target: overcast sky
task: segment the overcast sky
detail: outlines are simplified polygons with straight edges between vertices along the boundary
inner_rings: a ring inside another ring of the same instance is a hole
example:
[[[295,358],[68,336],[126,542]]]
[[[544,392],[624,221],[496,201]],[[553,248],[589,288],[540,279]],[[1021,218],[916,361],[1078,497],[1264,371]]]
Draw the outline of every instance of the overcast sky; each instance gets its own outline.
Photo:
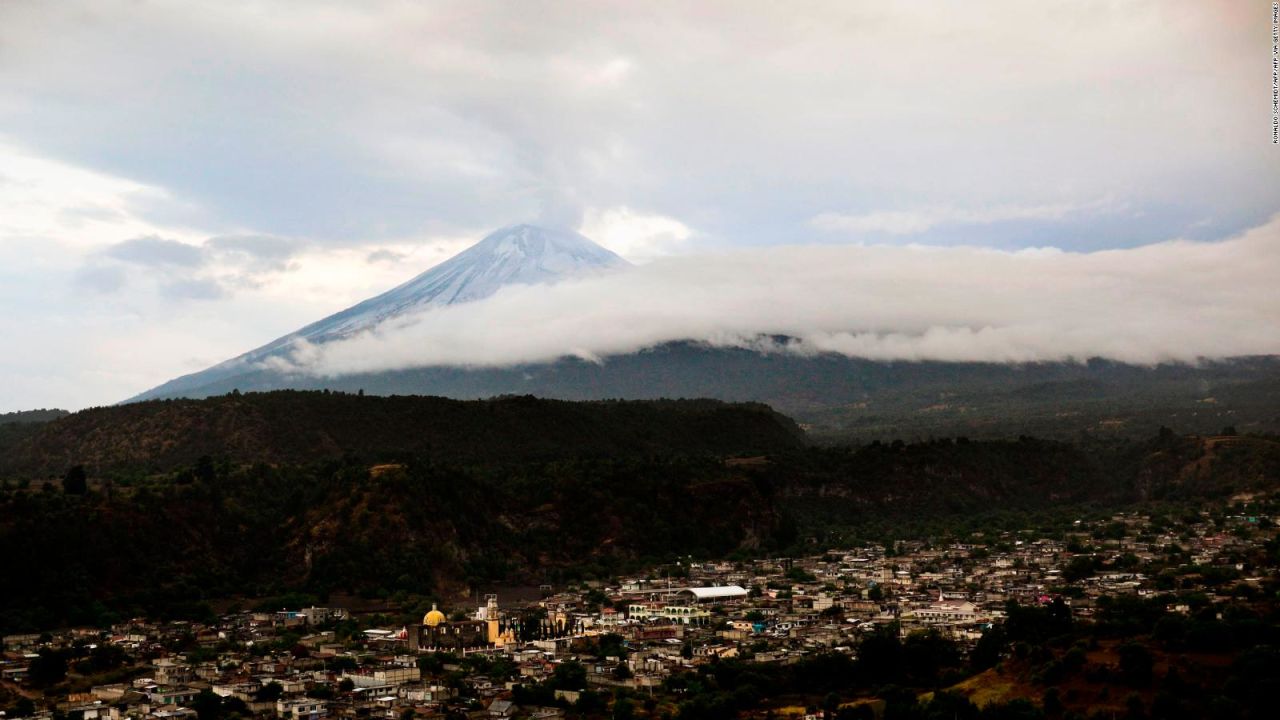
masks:
[[[910,293],[912,311],[882,317],[842,314],[810,328],[815,346],[876,355],[863,332],[916,334],[891,356],[911,356],[931,341],[1013,331],[1016,319],[988,292],[963,317],[948,311],[957,291],[990,269],[979,257],[1000,257],[986,287],[1001,287],[1042,266],[1059,316],[1078,306],[1060,287],[1081,287],[1080,273],[1155,261],[1161,270],[1108,287],[1109,298],[1155,311],[1164,297],[1186,312],[1228,313],[1229,322],[1192,344],[1273,353],[1278,298],[1258,273],[1280,254],[1274,215],[1280,211],[1280,158],[1271,140],[1270,2],[1145,2],[733,3],[209,2],[7,0],[0,7],[0,410],[106,404],[235,355],[412,277],[497,227],[523,221],[572,226],[641,265],[626,293],[695,268],[738,262],[761,274],[770,262],[801,279],[814,263],[884,263],[875,277],[846,266],[849,282],[895,277],[939,290],[880,283],[882,304]],[[1112,324],[1082,327],[1078,352],[1119,347],[1144,318],[1134,314]],[[951,250],[957,276],[920,259],[919,245],[986,248]],[[1132,357],[1170,357],[1168,337],[1153,330]],[[1198,281],[1183,260],[1194,257],[1214,268],[1194,293],[1175,285]],[[707,333],[716,319],[703,314],[687,326]],[[1032,282],[1009,302],[1033,302]],[[359,362],[335,351],[329,367]],[[1040,333],[1062,334],[1035,316]]]

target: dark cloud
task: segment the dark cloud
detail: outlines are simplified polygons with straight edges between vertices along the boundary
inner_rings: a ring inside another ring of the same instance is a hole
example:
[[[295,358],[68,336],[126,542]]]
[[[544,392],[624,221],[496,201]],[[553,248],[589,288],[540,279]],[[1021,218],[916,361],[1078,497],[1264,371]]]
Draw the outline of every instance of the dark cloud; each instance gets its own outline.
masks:
[[[161,297],[179,300],[211,300],[224,298],[238,290],[259,288],[271,275],[295,269],[291,261],[305,245],[294,239],[260,235],[213,236],[199,245],[154,236],[131,239],[109,246],[96,255],[90,256],[76,277],[76,281],[99,292],[116,292],[135,280],[153,284]]]
[[[227,294],[227,290],[221,283],[211,278],[192,277],[194,278],[182,278],[164,281],[159,285],[159,290],[162,297],[179,300],[214,300],[224,298]]]
[[[103,253],[108,258],[138,265],[155,267],[160,266],[199,267],[204,263],[204,253],[200,247],[173,240],[152,236],[127,240],[107,248]]]
[[[84,266],[75,274],[73,282],[76,289],[86,289],[96,293],[107,294],[117,292],[125,286],[127,279],[127,274],[124,268],[116,265],[109,265],[105,266]]]
[[[236,265],[252,273],[277,272],[289,269],[289,262],[303,246],[302,242],[289,238],[259,235],[214,236],[204,243],[204,247],[221,261]]]
[[[9,138],[33,151],[165,190],[138,199],[145,218],[190,227],[243,227],[337,245],[486,229],[528,218],[571,225],[584,208],[628,207],[679,219],[712,241],[741,245],[799,242],[820,233],[808,224],[816,217],[854,219],[851,226],[900,228],[906,212],[950,207],[952,219],[993,207],[1046,208],[1113,198],[1134,210],[1102,219],[1014,214],[991,224],[915,222],[926,242],[1039,245],[1046,232],[1066,248],[1130,246],[1179,236],[1213,239],[1227,236],[1276,212],[1280,165],[1259,152],[1258,90],[1271,79],[1256,53],[1270,40],[1264,22],[1214,3],[1137,0],[1082,9],[1072,3],[1031,4],[1010,0],[929,6],[836,0],[795,7],[747,3],[520,4],[371,2],[298,7],[224,1],[211,8],[98,0],[92,3],[0,3],[0,122]],[[1045,25],[1071,29],[1046,38]],[[201,68],[198,81],[180,68]]]
[[[258,235],[230,235],[210,238],[203,244],[207,247],[217,251],[241,253],[245,255],[260,259],[285,259],[293,255],[301,246],[300,242],[287,238]]]
[[[406,254],[387,249],[379,249],[369,253],[366,258],[366,262],[370,264],[381,263],[398,263],[406,259]]]

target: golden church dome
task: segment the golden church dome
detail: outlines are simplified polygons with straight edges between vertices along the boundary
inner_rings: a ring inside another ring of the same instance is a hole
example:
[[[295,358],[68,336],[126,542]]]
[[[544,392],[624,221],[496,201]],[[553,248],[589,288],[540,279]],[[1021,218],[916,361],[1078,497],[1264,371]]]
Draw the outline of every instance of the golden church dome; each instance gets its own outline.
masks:
[[[446,616],[442,612],[438,610],[435,604],[433,604],[432,609],[426,613],[423,619],[423,625],[435,627],[446,621]]]

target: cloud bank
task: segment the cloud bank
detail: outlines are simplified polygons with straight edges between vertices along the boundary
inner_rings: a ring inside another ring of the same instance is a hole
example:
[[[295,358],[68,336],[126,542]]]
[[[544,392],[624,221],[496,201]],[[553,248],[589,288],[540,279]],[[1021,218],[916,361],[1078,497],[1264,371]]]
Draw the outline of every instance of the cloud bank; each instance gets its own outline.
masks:
[[[154,281],[161,296],[168,299],[215,300],[230,294],[237,289],[258,287],[268,276],[288,271],[295,257],[303,248],[303,242],[288,238],[254,235],[229,235],[209,238],[199,245],[156,236],[139,237],[113,244],[90,256],[76,274],[75,281],[79,286],[104,294],[116,293],[127,285],[133,268],[160,272],[142,273],[142,278]]]
[[[667,217],[738,244],[769,244],[823,215],[835,228],[874,241],[905,232],[929,232],[932,244],[1061,245],[1087,238],[1093,249],[1180,236],[1220,240],[1275,213],[1279,165],[1269,150],[1270,32],[1265,7],[1198,0],[1074,0],[892,3],[875,0],[814,0],[801,5],[762,2],[478,3],[466,0],[275,3],[235,0],[137,3],[131,0],[8,1],[0,3],[0,124],[7,139],[39,155],[165,190],[129,205],[153,224],[198,226],[207,234],[243,230],[345,246],[382,243],[408,236],[477,233],[523,219],[569,226],[586,213],[622,207]],[[1058,213],[1100,196],[1120,198],[1145,213]]]
[[[1219,243],[1173,241],[1131,249],[1076,253],[1052,249],[1008,251],[968,247],[892,246],[792,246],[663,259],[613,274],[549,286],[508,287],[485,301],[422,312],[337,343],[296,346],[290,360],[276,368],[326,376],[436,365],[501,366],[576,356],[598,360],[679,339],[797,353],[831,352],[871,359],[1014,362],[1080,360],[1098,356],[1141,365],[1280,352],[1280,218],[1242,235]],[[795,338],[782,347],[761,339],[773,335]]]
[[[823,213],[816,216],[809,222],[812,227],[824,231],[860,234],[881,233],[892,235],[920,234],[940,226],[953,225],[990,225],[995,223],[1022,220],[1059,220],[1071,214],[1102,210],[1108,206],[1104,201],[1085,204],[1063,204],[1028,206],[1004,205],[975,209],[948,207],[934,207],[905,211],[876,212],[854,215],[835,213]]]

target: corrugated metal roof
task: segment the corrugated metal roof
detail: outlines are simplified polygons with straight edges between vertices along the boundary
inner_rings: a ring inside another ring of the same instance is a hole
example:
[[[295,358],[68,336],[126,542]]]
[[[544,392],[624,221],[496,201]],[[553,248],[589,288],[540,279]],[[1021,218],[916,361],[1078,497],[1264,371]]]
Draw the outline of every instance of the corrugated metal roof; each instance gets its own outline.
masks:
[[[727,585],[729,586],[697,587],[686,588],[685,591],[692,593],[698,600],[702,600],[732,597],[742,597],[748,594],[746,589],[736,585]]]

